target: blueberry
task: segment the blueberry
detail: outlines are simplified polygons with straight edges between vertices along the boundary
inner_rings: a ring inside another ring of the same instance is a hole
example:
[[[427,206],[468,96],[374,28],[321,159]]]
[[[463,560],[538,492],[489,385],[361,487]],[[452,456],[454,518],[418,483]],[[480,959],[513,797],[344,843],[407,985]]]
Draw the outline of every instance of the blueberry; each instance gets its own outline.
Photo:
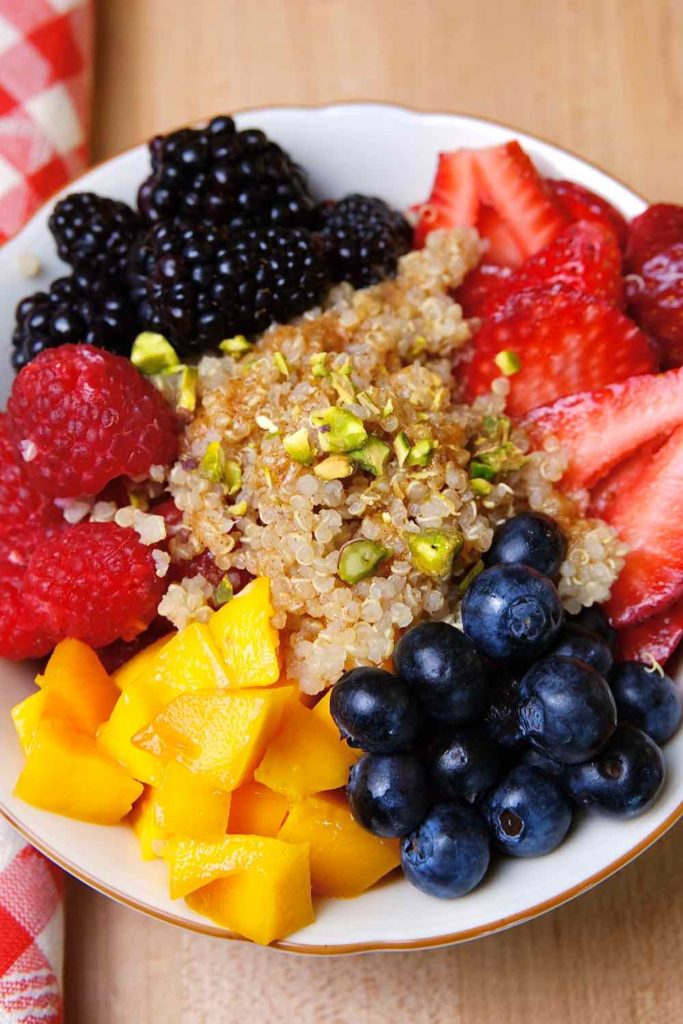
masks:
[[[617,716],[615,701],[606,681],[590,666],[575,659],[553,655],[538,662],[525,674],[520,683],[520,721],[526,737],[538,749],[552,758],[565,763],[576,763],[594,756],[605,744],[616,726]]]
[[[431,778],[438,796],[443,799],[450,800],[460,797],[473,797],[492,786],[498,777],[500,766],[500,753],[492,741],[480,729],[470,728],[451,731],[447,737],[436,742],[430,752],[429,767]]]
[[[519,857],[531,857],[549,853],[562,842],[571,824],[572,812],[570,803],[557,780],[538,767],[525,764],[513,768],[488,796],[484,804],[484,812],[495,843],[504,853]]]
[[[563,773],[563,783],[571,798],[578,804],[603,813],[625,818],[633,817],[644,812],[656,801],[664,782],[665,766],[661,750],[644,732],[629,724],[620,724],[603,750],[593,759],[581,764],[566,766]]]
[[[474,721],[483,714],[487,702],[488,684],[487,668],[483,659],[471,641],[460,630],[444,622],[426,622],[409,630],[401,637],[394,650],[393,661],[395,670],[410,687],[429,715],[437,720],[458,724]]]
[[[463,896],[481,882],[488,868],[490,857],[490,843],[485,823],[479,811],[466,803],[459,802],[437,804],[416,829],[406,836],[401,842],[401,865],[406,878],[417,888],[429,895],[447,899]]]
[[[617,707],[619,719],[630,723],[645,731],[658,745],[666,742],[676,731],[680,723],[683,710],[683,702],[680,690],[670,678],[648,668],[642,663],[632,661],[616,664],[610,680]]]
[[[422,763],[416,756],[409,754],[366,754],[352,767],[349,777],[347,792],[353,816],[360,825],[376,835],[384,837],[398,837],[406,834],[419,824],[429,808],[427,773]]]
[[[548,577],[557,576],[567,548],[565,537],[555,521],[543,513],[527,512],[516,515],[499,526],[495,532],[491,547],[485,557],[486,564],[490,566],[500,564],[523,564]]]
[[[526,738],[522,729],[519,717],[520,694],[519,685],[513,678],[492,687],[488,706],[482,722],[482,728],[490,739],[503,750],[510,751],[518,750],[526,744]]]
[[[408,747],[416,738],[419,726],[419,711],[416,699],[404,681],[384,670],[363,667],[359,667],[344,674],[333,687],[330,704],[331,714],[342,736],[351,746],[375,753],[389,753]]]
[[[473,580],[465,594],[462,605],[462,618],[464,632],[484,654],[494,659],[530,660],[538,656],[556,637],[562,624],[563,612],[559,596],[552,582],[533,569],[522,565],[501,565],[486,569]]]
[[[611,670],[613,662],[612,651],[606,642],[596,634],[567,623],[562,630],[557,641],[549,653],[574,658],[592,666],[601,675],[606,678]]]
[[[598,635],[606,642],[612,651],[615,649],[617,635],[616,630],[611,626],[603,609],[599,606],[594,605],[589,607],[583,607],[579,613],[569,616],[567,621],[573,625]]]

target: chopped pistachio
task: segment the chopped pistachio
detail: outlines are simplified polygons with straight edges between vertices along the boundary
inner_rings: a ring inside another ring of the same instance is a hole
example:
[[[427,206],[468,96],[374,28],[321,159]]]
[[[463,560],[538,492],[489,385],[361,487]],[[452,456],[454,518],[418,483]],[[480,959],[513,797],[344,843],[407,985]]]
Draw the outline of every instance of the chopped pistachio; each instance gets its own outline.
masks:
[[[348,457],[342,454],[337,454],[330,456],[314,467],[314,473],[320,478],[328,481],[338,479],[343,479],[353,474],[353,467]]]
[[[208,479],[215,483],[222,483],[224,479],[225,456],[221,445],[219,441],[212,441],[208,444],[200,464],[201,471]]]
[[[263,474],[269,489],[272,490],[273,486],[272,474],[271,473],[269,467],[263,467]]]
[[[191,366],[182,366],[179,391],[177,404],[178,408],[190,412],[194,412],[196,407],[196,397],[198,378],[198,371],[197,367]]]
[[[394,410],[393,400],[390,397],[385,404],[384,408],[382,409],[381,416],[383,418],[387,418],[393,414]]]
[[[341,400],[348,403],[353,402],[356,396],[356,391],[354,386],[347,375],[340,371],[333,371],[330,375],[330,382]]]
[[[232,515],[237,516],[242,516],[246,513],[248,506],[246,501],[244,500],[234,504],[227,507],[227,511]]]
[[[431,439],[425,439],[418,442],[410,448],[406,461],[408,467],[418,466],[423,467],[428,465],[437,446],[437,442]]]
[[[233,496],[241,489],[242,483],[242,473],[240,465],[234,460],[228,459],[224,461],[223,478],[226,488],[226,492],[228,496]]]
[[[319,442],[323,451],[336,453],[353,451],[361,447],[367,439],[367,433],[361,419],[353,413],[335,406],[331,406],[326,409],[319,410],[311,414],[311,425],[319,430]]]
[[[309,465],[312,463],[314,454],[310,442],[307,429],[304,427],[299,430],[283,437],[283,446],[286,452],[292,460],[303,465]]]
[[[277,368],[284,377],[289,377],[289,366],[285,357],[280,351],[275,351],[273,359]]]
[[[394,439],[393,444],[394,451],[397,457],[399,467],[403,467],[410,452],[411,448],[410,442],[405,432],[401,431]]]
[[[343,546],[340,552],[337,571],[340,579],[349,584],[355,584],[373,575],[379,566],[389,554],[388,550],[378,543],[368,540],[358,540],[347,543]]]
[[[491,482],[481,478],[477,478],[470,481],[470,486],[473,493],[478,496],[485,497],[491,493],[493,486]]]
[[[420,571],[426,574],[439,579],[447,578],[451,573],[454,559],[463,546],[463,536],[457,531],[434,529],[425,529],[418,533],[405,533],[404,537],[408,546],[414,566]]]
[[[239,355],[251,350],[252,345],[244,335],[239,334],[230,338],[224,339],[219,343],[218,348],[225,353],[232,355]]]
[[[228,603],[233,597],[233,588],[228,576],[224,576],[220,582],[215,588],[213,592],[213,601],[216,606],[220,607]]]
[[[153,375],[165,372],[174,367],[179,367],[180,361],[176,352],[166,337],[158,333],[145,331],[137,335],[133,343],[130,359],[134,366],[144,375]]]
[[[360,391],[356,396],[356,401],[366,409],[371,415],[378,415],[380,411],[377,405],[373,401],[367,391]]]
[[[511,376],[517,373],[521,368],[521,361],[517,353],[509,349],[498,352],[494,359],[494,361],[499,370],[506,376]]]
[[[391,449],[382,439],[374,435],[369,435],[363,446],[348,453],[350,459],[354,461],[361,469],[370,473],[375,477],[379,477],[383,475],[385,465],[390,455]]]
[[[263,414],[259,414],[255,417],[255,421],[258,427],[263,430],[271,436],[277,435],[279,432],[278,426],[270,418]]]
[[[432,411],[439,411],[447,394],[447,388],[442,386],[436,389],[432,403]]]
[[[427,345],[426,339],[421,335],[415,336],[415,338],[411,347],[410,354],[411,358],[416,358],[426,349]]]
[[[495,447],[477,453],[475,461],[490,468],[494,474],[504,471],[512,471],[522,468],[527,460],[520,448],[508,441]],[[482,472],[480,476],[486,476]]]
[[[474,579],[482,572],[485,567],[483,560],[479,559],[468,571],[464,577],[458,582],[458,591],[461,595],[466,591]]]
[[[131,506],[135,509],[146,511],[149,505],[147,496],[144,491],[134,488],[129,491],[129,501]]]
[[[325,377],[329,375],[329,371],[326,366],[327,355],[326,351],[313,354],[310,358],[310,363],[312,368],[311,372],[314,377]]]
[[[483,479],[491,482],[495,477],[496,471],[494,468],[479,460],[473,459],[470,464],[470,479]]]

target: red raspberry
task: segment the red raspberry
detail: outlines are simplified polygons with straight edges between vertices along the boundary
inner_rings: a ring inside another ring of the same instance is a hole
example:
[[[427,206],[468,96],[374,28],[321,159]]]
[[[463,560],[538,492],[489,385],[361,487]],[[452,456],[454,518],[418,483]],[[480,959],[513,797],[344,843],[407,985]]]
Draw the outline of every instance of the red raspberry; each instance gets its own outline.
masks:
[[[147,627],[154,617],[166,583],[157,576],[151,549],[141,543],[133,529],[122,528],[113,523],[96,523],[86,522],[71,527],[37,549],[31,557],[23,581],[23,590],[32,621],[44,629],[50,629],[61,637],[75,637],[95,647],[104,646],[119,638],[130,640]]]
[[[0,604],[2,611],[0,618],[0,656],[14,660],[41,657],[49,653],[58,639],[50,630],[46,630],[42,623],[38,623],[26,606],[19,580],[5,579],[0,577]]]
[[[40,528],[48,524],[63,524],[63,518],[59,509],[47,498],[30,487],[22,467],[16,460],[9,434],[8,416],[4,413],[0,413],[0,541],[8,537],[13,540],[17,528],[26,529]]]
[[[168,465],[174,458],[177,445],[176,427],[170,407],[149,381],[141,376],[129,360],[89,345],[62,345],[46,350],[21,370],[14,382],[8,405],[10,432],[17,459],[29,450],[33,457],[22,465],[31,485],[49,497],[74,497],[97,494],[110,481],[121,475],[134,476],[146,474],[153,464]]]

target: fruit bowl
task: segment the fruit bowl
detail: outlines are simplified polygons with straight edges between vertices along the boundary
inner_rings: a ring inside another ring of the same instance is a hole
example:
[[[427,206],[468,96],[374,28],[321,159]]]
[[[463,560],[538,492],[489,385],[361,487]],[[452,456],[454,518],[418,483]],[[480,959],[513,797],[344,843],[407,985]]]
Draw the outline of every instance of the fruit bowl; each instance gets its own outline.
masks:
[[[384,949],[427,948],[479,937],[524,921],[556,907],[602,881],[655,842],[683,813],[683,730],[665,748],[668,778],[661,798],[650,811],[629,823],[592,817],[582,822],[556,852],[536,860],[499,862],[481,887],[457,901],[438,901],[422,894],[395,875],[355,900],[318,900],[316,922],[276,945],[281,949],[309,954],[332,954]],[[403,209],[428,193],[438,151],[446,149],[495,145],[516,135],[545,175],[575,180],[608,199],[629,218],[639,214],[646,204],[639,196],[593,166],[556,147],[494,123],[455,115],[418,113],[387,105],[347,104],[314,109],[274,108],[250,111],[237,116],[238,125],[261,127],[309,170],[315,192],[332,197],[356,190],[379,195]],[[12,795],[12,788],[23,758],[8,711],[31,691],[33,673],[30,665],[0,664],[0,810],[33,844],[62,867],[96,889],[136,909],[188,929],[227,938],[236,937],[196,915],[183,902],[169,899],[163,862],[141,862],[134,833],[125,826],[103,828],[60,817],[27,806]],[[0,379],[3,402],[11,381],[8,356],[14,306],[29,290],[35,290],[63,272],[47,229],[50,203],[0,253],[0,296],[4,330],[3,373]],[[148,164],[147,149],[141,145],[95,168],[70,187],[132,201]],[[41,262],[41,274],[29,282],[24,273],[35,257]]]

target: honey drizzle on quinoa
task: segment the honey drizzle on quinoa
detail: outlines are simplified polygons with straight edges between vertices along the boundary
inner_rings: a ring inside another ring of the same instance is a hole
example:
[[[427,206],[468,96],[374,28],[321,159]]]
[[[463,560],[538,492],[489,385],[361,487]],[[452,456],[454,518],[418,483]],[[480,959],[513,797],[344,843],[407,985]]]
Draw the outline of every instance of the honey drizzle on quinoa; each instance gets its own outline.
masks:
[[[423,616],[444,617],[458,607],[458,583],[489,547],[494,526],[525,505],[553,512],[568,533],[569,548],[560,586],[568,606],[605,598],[624,553],[607,525],[579,518],[576,507],[552,488],[564,469],[561,451],[533,452],[492,473],[485,487],[474,487],[470,478],[472,455],[487,448],[481,443],[504,410],[507,381],[495,381],[493,392],[470,406],[453,402],[452,356],[470,337],[470,328],[450,294],[480,257],[479,241],[471,231],[432,232],[425,249],[402,257],[397,278],[358,292],[343,284],[330,294],[324,310],[313,310],[294,325],[271,327],[242,359],[206,357],[199,366],[197,413],[185,432],[181,459],[171,473],[170,486],[191,537],[176,542],[176,557],[209,548],[221,569],[236,568],[271,577],[275,626],[287,633],[286,673],[310,693],[330,685],[344,669],[359,663],[381,664],[391,653],[397,632]],[[427,530],[456,532],[463,544],[448,546],[454,559],[447,579],[427,575],[414,565],[405,536]],[[354,539],[370,541],[389,552],[370,577],[349,585],[337,575],[340,549]],[[240,464],[241,490],[228,498],[222,485],[202,474],[201,463],[209,444],[219,441],[224,458]],[[352,429],[382,441],[380,473],[354,462],[354,452],[344,452],[343,417],[328,410],[343,410]],[[179,626],[191,617],[176,586],[159,608]],[[340,452],[330,454],[329,437],[323,447],[316,423],[341,422]],[[282,440],[305,431],[309,442],[302,462],[291,456]],[[520,456],[528,450],[525,437],[513,432],[509,448]]]

